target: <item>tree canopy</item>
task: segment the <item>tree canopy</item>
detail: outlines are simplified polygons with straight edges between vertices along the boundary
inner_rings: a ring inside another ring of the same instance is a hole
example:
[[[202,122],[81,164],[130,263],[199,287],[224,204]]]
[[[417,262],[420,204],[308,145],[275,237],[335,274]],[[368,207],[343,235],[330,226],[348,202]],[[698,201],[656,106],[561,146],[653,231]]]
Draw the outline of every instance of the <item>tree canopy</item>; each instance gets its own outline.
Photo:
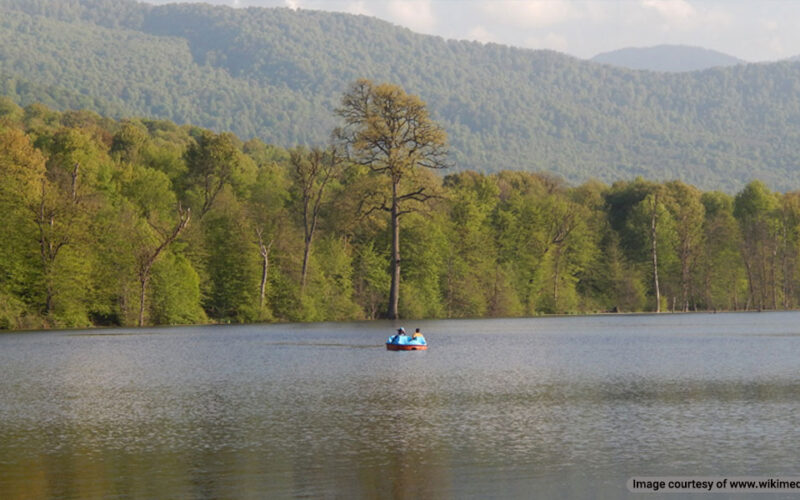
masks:
[[[292,150],[160,120],[110,120],[86,111],[57,112],[38,104],[22,108],[7,104],[0,110],[0,324],[0,328],[24,328],[219,322],[347,320],[376,318],[390,310],[394,228],[391,211],[365,210],[368,201],[391,199],[391,178],[356,162],[328,171],[324,191],[320,177],[311,183],[306,167],[318,160],[329,167],[334,162],[331,150],[298,148]],[[397,311],[400,317],[489,317],[581,312],[792,309],[800,303],[800,194],[775,192],[759,181],[750,182],[734,196],[718,191],[703,191],[682,182],[619,181],[610,186],[594,180],[573,186],[550,174],[504,171],[489,175],[469,170],[439,176],[417,166],[400,181],[398,192],[437,193],[402,218],[403,261]],[[299,208],[307,202],[316,219],[313,239]],[[322,197],[302,197],[304,184]]]
[[[387,317],[395,320],[398,316],[400,277],[400,216],[419,210],[417,204],[424,204],[434,196],[420,180],[417,168],[439,169],[447,167],[446,158],[447,152],[445,131],[429,117],[425,103],[416,96],[407,94],[402,88],[387,83],[376,85],[365,79],[360,79],[343,95],[341,107],[336,110],[344,124],[334,131],[334,136],[342,143],[350,161],[368,168],[371,173],[387,177],[391,190],[383,195],[383,199],[365,210],[382,209],[390,214],[392,241],[392,250],[390,259],[391,279]]]

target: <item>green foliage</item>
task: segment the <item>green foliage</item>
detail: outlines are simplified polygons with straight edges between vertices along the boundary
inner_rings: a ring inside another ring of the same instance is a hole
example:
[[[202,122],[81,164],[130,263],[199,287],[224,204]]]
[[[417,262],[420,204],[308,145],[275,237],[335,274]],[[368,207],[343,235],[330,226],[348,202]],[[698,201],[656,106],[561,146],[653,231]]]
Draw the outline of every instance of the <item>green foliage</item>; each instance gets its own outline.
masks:
[[[719,192],[702,193],[701,200],[705,209],[705,216],[703,224],[703,233],[705,237],[705,243],[698,267],[699,271],[698,276],[700,282],[696,289],[703,291],[700,300],[701,308],[714,310],[737,309],[744,307],[739,303],[747,294],[747,290],[744,266],[741,257],[740,249],[741,235],[739,226],[733,214],[733,198],[729,195]]]
[[[258,282],[260,275],[258,260],[259,253],[251,238],[242,229],[240,221],[244,219],[241,206],[226,192],[220,199],[220,209],[209,214],[204,221],[206,257],[205,269],[211,282],[203,305],[210,316],[228,321],[244,322],[258,319]]]
[[[639,272],[625,257],[620,247],[619,238],[616,233],[611,233],[604,245],[603,257],[599,261],[599,276],[595,279],[593,292],[590,297],[595,300],[601,311],[618,312],[632,312],[645,310],[647,287],[644,282],[647,273]]]
[[[451,222],[449,226],[449,251],[445,258],[445,268],[442,281],[445,315],[452,317],[511,316],[520,314],[521,309],[510,283],[510,273],[503,270],[497,263],[497,249],[487,238],[493,231],[491,218],[497,207],[500,189],[494,178],[470,172],[447,176],[443,182],[449,193],[448,198]],[[461,258],[452,258],[453,254]]]
[[[269,292],[269,303],[275,317],[281,319],[288,321],[304,321],[304,314],[309,308],[301,304],[299,285],[299,280],[293,280],[287,270],[283,267],[279,267],[271,273]]]
[[[313,273],[310,285],[303,294],[305,318],[312,321],[333,320],[337,321],[357,319],[362,319],[363,313],[360,306],[354,301],[353,270],[353,262],[348,245],[341,238],[329,237],[321,240],[317,246],[317,252],[314,257],[318,271]]]
[[[649,194],[640,202],[633,207],[631,215],[628,219],[627,233],[635,235],[639,251],[634,256],[634,260],[641,268],[646,270],[652,310],[657,310],[655,298],[654,271],[652,264],[652,252],[653,246],[651,226],[654,214],[657,227],[657,232],[655,244],[657,253],[659,281],[661,300],[668,302],[660,304],[660,310],[672,309],[670,302],[674,302],[680,291],[675,279],[679,276],[678,256],[675,251],[677,244],[676,222],[668,210],[664,201],[665,197],[661,189],[657,188],[653,194]]]
[[[778,195],[771,192],[761,181],[753,181],[735,196],[733,214],[740,226],[742,237],[742,252],[749,288],[748,307],[754,307],[759,310],[778,307],[778,284],[776,280],[777,264],[774,256],[779,254],[783,229],[779,215],[780,199]]]
[[[443,224],[435,218],[426,218],[414,213],[404,220],[402,246],[403,266],[401,285],[403,292],[400,296],[400,307],[405,317],[420,318],[441,317],[443,313],[439,276],[441,276],[449,253],[446,238],[443,232]]]
[[[137,162],[142,154],[144,148],[149,140],[149,135],[147,129],[142,125],[131,121],[123,124],[119,131],[114,134],[110,152],[122,161],[129,162]]]
[[[388,83],[376,84],[366,79],[359,79],[352,84],[342,98],[340,107],[335,112],[342,118],[342,125],[334,130],[333,134],[348,160],[361,167],[375,180],[374,188],[367,193],[366,212],[380,210],[388,213],[391,230],[391,254],[390,258],[391,278],[386,318],[395,319],[399,317],[399,289],[401,278],[401,244],[400,219],[403,215],[420,212],[428,208],[427,202],[437,196],[440,180],[431,174],[429,170],[449,167],[446,162],[447,148],[445,131],[430,116],[425,103],[418,96],[406,93],[402,87]],[[306,242],[311,241],[306,230]]]
[[[59,113],[41,105],[18,110],[10,106],[0,133],[0,329],[138,324],[141,310],[144,324],[274,321],[330,321],[379,318],[389,303],[391,223],[385,210],[364,210],[365,204],[387,196],[392,184],[363,166],[350,165],[331,174],[330,191],[321,208],[305,288],[301,282],[305,231],[302,219],[293,216],[303,180],[292,172],[291,152],[256,140],[244,143],[232,135],[149,120],[113,122],[90,113]],[[652,226],[655,215],[661,310],[791,309],[800,304],[800,194],[772,192],[763,182],[753,181],[734,197],[721,192],[702,192],[682,182],[655,183],[639,179],[607,186],[594,180],[573,188],[552,174],[505,171],[489,175],[468,171],[440,177],[416,168],[402,187],[417,186],[433,196],[403,215],[399,313],[403,317],[489,317],[655,309]],[[188,218],[179,201],[192,204],[205,215]]]
[[[5,329],[20,329],[34,326],[25,323],[26,315],[26,308],[24,303],[17,297],[4,291],[0,291],[0,330]]]
[[[89,315],[92,283],[91,278],[91,270],[93,262],[82,252],[72,246],[67,246],[60,257],[55,261],[51,271],[54,292],[51,315],[53,327],[84,327],[91,326]]]
[[[24,115],[23,109],[19,106],[9,97],[4,96],[0,98],[0,120],[1,120],[7,123],[13,123],[21,121],[21,120]]]
[[[367,319],[376,319],[385,308],[388,301],[388,290],[386,286],[390,279],[387,263],[387,256],[381,255],[375,250],[373,242],[369,242],[359,247],[354,264],[355,273],[354,280],[354,299],[362,308]]]
[[[121,192],[127,199],[135,204],[144,218],[165,218],[167,213],[171,212],[176,202],[176,197],[172,189],[171,183],[167,175],[160,171],[137,164],[127,164],[122,167],[121,177],[122,181]]]
[[[199,276],[185,257],[170,254],[154,265],[153,271],[150,306],[150,319],[157,324],[192,324],[203,323],[207,319],[204,312],[200,306],[200,287]]]

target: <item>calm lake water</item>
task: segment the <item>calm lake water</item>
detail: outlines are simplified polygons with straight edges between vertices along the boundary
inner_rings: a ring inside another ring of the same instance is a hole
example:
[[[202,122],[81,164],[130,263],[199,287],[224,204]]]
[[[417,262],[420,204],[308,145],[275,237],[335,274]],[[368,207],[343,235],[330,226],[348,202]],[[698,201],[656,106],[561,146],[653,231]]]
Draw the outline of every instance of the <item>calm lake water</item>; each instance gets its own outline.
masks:
[[[571,497],[618,498],[627,494],[626,481],[632,476],[800,476],[800,313],[646,315],[487,320],[266,325],[7,333],[0,336],[0,498],[319,498],[422,498]],[[425,352],[387,352],[382,342],[399,326],[422,328],[431,346]]]

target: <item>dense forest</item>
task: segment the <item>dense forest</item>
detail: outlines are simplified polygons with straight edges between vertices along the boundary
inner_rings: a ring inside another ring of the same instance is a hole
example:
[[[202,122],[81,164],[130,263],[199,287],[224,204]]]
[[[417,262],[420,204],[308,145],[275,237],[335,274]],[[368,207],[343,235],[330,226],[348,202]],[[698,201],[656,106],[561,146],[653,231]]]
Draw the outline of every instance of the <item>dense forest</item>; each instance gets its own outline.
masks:
[[[365,201],[388,196],[393,187],[366,162],[335,162],[326,148],[282,148],[197,127],[150,119],[111,120],[89,111],[59,112],[37,103],[23,108],[2,97],[0,109],[0,328],[20,328],[262,321],[314,321],[376,318],[385,314],[391,277],[391,214],[366,208]],[[491,174],[466,171],[439,174],[419,167],[408,180],[431,195],[403,212],[400,316],[408,318],[521,316],[548,313],[770,309],[795,308],[800,302],[800,192],[776,193],[758,181],[751,182],[734,196],[718,191],[705,192],[678,181],[658,183],[639,179],[607,185],[595,180],[571,187],[554,175],[506,170]]]
[[[398,83],[426,100],[433,116],[448,131],[454,168],[489,173],[507,170],[552,171],[574,184],[596,179],[605,182],[641,177],[658,182],[678,178],[699,187],[735,193],[755,176],[771,188],[788,192],[800,184],[800,63],[748,64],[675,75],[628,70],[580,60],[551,51],[535,51],[424,36],[369,17],[302,10],[218,7],[201,4],[150,5],[129,0],[0,0],[0,80],[4,93],[23,107],[39,101],[59,110],[85,108],[109,117],[146,116],[192,125],[284,146],[324,144],[335,122],[332,111],[349,82],[361,77]]]

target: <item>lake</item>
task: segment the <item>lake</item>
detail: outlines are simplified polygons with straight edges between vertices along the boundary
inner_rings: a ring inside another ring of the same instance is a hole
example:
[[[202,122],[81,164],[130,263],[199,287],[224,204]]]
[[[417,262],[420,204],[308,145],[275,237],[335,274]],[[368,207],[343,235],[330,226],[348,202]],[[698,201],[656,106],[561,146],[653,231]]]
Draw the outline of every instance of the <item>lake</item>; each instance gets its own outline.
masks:
[[[410,498],[571,497],[618,498],[627,494],[626,481],[633,476],[722,476],[799,475],[800,418],[800,312],[704,314],[622,315],[512,319],[219,326],[8,333],[0,334],[0,492],[1,498]],[[382,343],[399,326],[423,328],[430,346],[426,352],[388,352]]]

